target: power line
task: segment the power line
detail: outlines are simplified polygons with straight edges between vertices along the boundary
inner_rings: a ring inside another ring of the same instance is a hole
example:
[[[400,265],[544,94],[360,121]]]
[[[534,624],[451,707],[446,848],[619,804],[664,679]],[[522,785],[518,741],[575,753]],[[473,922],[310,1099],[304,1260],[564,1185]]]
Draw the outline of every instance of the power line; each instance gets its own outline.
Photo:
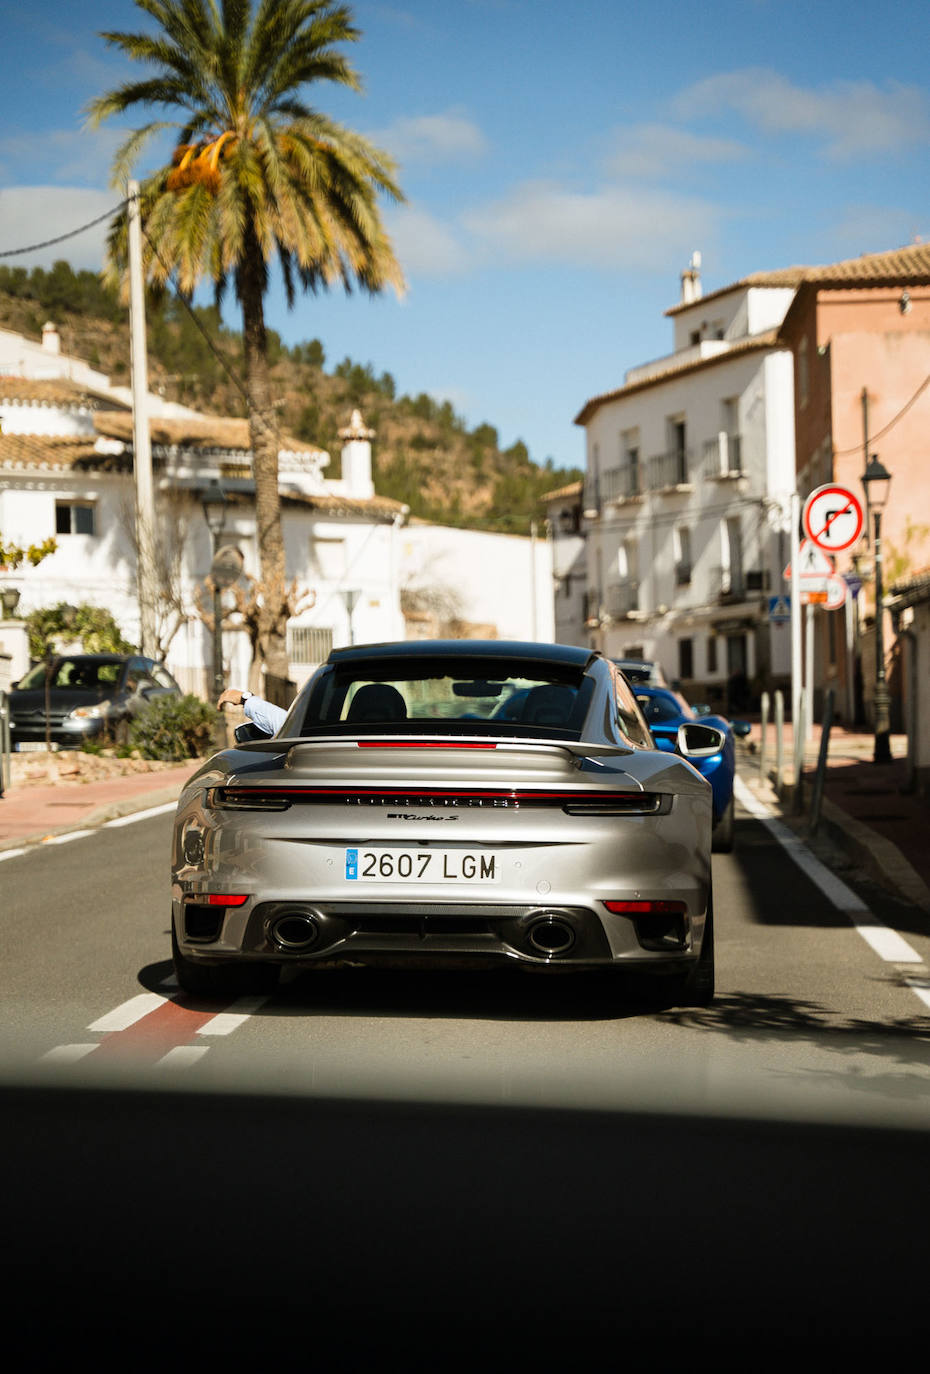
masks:
[[[889,432],[916,402],[925,389],[930,385],[930,375],[928,375],[921,384],[913,395],[897,414],[876,434],[869,436],[869,446],[876,442]],[[834,458],[848,456],[861,452],[863,447],[861,443],[849,449],[834,452]]]
[[[81,226],[56,237],[18,249],[0,251],[0,258],[6,258],[23,255],[49,247],[73,238],[104,221],[115,217],[120,211],[124,209],[128,202],[124,199],[119,205]]]

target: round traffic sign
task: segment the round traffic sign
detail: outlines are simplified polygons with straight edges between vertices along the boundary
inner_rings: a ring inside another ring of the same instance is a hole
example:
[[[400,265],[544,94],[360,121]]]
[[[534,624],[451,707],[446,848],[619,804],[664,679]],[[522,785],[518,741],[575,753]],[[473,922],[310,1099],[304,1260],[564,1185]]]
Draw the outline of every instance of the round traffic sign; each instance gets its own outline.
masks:
[[[825,604],[825,610],[837,610],[842,608],[846,602],[849,590],[846,582],[842,576],[834,575],[826,579],[826,586],[827,598]]]
[[[855,494],[844,488],[834,485],[826,485],[817,489],[809,495],[804,504],[802,522],[806,535],[816,546],[825,551],[834,553],[849,548],[859,539],[863,529],[864,520],[862,506]]]

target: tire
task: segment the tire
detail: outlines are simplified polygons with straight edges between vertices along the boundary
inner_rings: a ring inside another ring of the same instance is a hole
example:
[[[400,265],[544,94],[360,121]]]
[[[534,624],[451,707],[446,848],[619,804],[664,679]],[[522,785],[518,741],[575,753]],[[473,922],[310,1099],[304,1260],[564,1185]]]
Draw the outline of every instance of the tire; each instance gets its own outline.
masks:
[[[715,993],[715,951],[712,890],[709,896],[701,950],[697,961],[687,973],[667,980],[664,989],[666,1005],[682,1007],[707,1007],[712,1003]]]
[[[712,829],[712,852],[730,853],[734,846],[735,816],[735,802],[732,794],[721,818]]]
[[[189,959],[180,951],[172,919],[171,939],[172,959],[177,980],[182,992],[194,996],[214,998],[234,998],[248,992],[269,991],[277,984],[279,971],[278,965],[267,963],[232,962],[227,965],[212,965]]]

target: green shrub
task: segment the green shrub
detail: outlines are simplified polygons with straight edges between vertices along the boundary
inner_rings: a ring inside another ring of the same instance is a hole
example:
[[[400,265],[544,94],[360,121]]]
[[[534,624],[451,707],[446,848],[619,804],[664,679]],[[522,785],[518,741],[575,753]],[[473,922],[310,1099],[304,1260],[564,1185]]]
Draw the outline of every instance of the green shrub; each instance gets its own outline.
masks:
[[[147,703],[132,720],[129,733],[129,748],[138,750],[143,758],[177,761],[213,753],[216,726],[222,718],[218,710],[191,694],[183,695],[158,697]]]

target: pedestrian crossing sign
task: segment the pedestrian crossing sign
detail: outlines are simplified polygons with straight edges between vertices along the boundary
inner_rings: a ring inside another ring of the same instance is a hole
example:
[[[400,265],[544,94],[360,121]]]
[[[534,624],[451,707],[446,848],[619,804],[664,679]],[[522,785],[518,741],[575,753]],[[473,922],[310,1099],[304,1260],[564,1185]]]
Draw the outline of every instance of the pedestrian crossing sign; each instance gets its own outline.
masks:
[[[790,620],[790,597],[784,596],[773,596],[768,598],[768,618],[771,623],[784,623]]]

